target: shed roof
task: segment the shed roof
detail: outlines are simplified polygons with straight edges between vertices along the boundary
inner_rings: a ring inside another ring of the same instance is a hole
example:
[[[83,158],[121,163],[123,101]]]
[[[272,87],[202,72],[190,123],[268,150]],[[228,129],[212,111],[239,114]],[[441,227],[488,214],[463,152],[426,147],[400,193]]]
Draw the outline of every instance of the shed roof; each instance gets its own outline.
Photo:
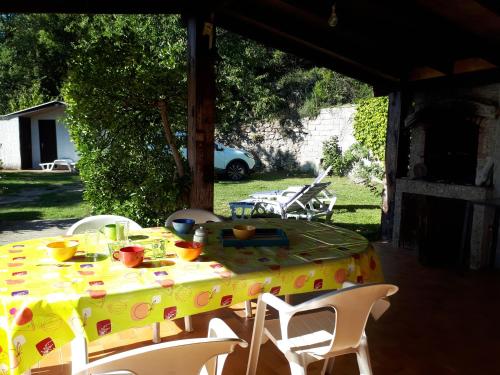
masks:
[[[64,108],[66,107],[66,103],[58,100],[54,100],[31,107],[14,112],[1,116],[2,119],[8,119],[25,115],[31,115],[36,114],[40,112],[45,111],[48,109],[57,108],[61,107]]]
[[[411,1],[389,0],[243,0],[236,1],[218,0],[163,0],[124,1],[120,0],[75,0],[71,1],[49,0],[35,2],[31,0],[3,0],[0,4],[0,11],[19,12],[114,13],[182,13],[197,12],[209,8],[214,10],[216,23],[227,29],[271,46],[288,51],[317,63],[384,89],[397,88],[409,82],[438,77],[470,76],[470,72],[480,72],[488,82],[500,80],[500,3],[496,0],[415,0]],[[332,5],[335,5],[336,26],[332,21]]]

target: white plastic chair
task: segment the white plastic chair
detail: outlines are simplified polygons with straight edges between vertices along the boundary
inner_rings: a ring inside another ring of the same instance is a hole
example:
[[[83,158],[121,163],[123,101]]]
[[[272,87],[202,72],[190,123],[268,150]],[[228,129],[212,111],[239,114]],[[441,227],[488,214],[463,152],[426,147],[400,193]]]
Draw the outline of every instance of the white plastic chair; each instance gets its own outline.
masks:
[[[398,287],[390,284],[366,284],[368,285],[353,286],[320,296],[295,306],[290,305],[277,297],[269,293],[264,293],[259,297],[251,345],[247,375],[255,375],[260,347],[264,335],[271,340],[286,357],[289,362],[292,375],[305,375],[309,364],[316,361],[325,360],[322,373],[331,372],[334,357],[351,353],[356,353],[360,374],[368,375],[372,374],[369,356],[365,327],[370,311],[375,318],[379,318],[389,306],[388,302],[382,299],[397,292]],[[267,304],[277,310],[280,318],[276,320],[265,321],[265,315]]]
[[[196,224],[211,222],[221,222],[222,220],[220,217],[209,211],[201,209],[183,209],[173,213],[166,219],[165,224],[166,227],[171,227],[173,219],[186,218],[194,219]]]
[[[143,228],[138,224],[132,220],[122,216],[114,215],[97,215],[93,216],[87,217],[73,224],[67,231],[67,235],[80,234],[85,233],[85,231],[93,229],[99,229],[108,224],[113,224],[119,221],[127,221],[129,224],[129,230],[136,230]]]
[[[261,199],[275,199],[283,195],[287,195],[291,192],[297,192],[305,186],[303,185],[299,186],[290,186],[284,190],[279,190],[263,191],[257,192],[250,194],[250,198]],[[318,184],[326,177],[332,168],[332,166],[329,166],[312,181],[311,185]],[[327,200],[336,199],[335,195],[326,189],[323,189],[321,193],[322,196],[318,199]]]
[[[247,342],[241,339],[221,319],[215,318],[209,322],[208,338],[180,340],[138,348],[104,358],[82,366],[77,363],[73,363],[72,375],[110,374],[156,375],[162,373],[174,375],[197,375],[201,373],[209,375],[218,375],[222,374],[223,367],[228,354],[233,352],[236,345],[246,348]]]

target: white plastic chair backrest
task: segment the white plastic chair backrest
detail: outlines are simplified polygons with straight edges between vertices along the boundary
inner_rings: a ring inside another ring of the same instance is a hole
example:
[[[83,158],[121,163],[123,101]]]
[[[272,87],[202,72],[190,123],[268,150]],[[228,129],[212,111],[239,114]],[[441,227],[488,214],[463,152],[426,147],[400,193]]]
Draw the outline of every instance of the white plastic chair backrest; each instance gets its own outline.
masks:
[[[321,182],[328,174],[332,168],[331,164],[330,166],[327,167],[327,169],[317,176],[315,180],[314,180],[312,184],[317,184]]]
[[[113,224],[119,221],[127,221],[129,224],[129,230],[137,230],[142,228],[141,226],[132,220],[122,216],[114,215],[97,215],[93,216],[87,217],[75,223],[68,229],[67,234],[68,235],[78,234],[85,233],[85,231],[93,229],[99,229],[108,224]]]
[[[391,284],[367,284],[341,289],[337,291],[323,295],[305,302],[296,306],[287,312],[280,312],[280,323],[282,335],[284,339],[288,339],[288,327],[294,314],[300,312],[328,307],[335,309],[335,322],[333,334],[333,339],[327,352],[323,354],[340,351],[346,349],[358,347],[365,328],[366,323],[371,310],[374,304],[382,298],[392,295],[398,291],[398,287]]]
[[[84,367],[75,371],[73,375],[107,374],[121,371],[139,375],[155,375],[163,373],[174,375],[198,375],[207,362],[215,362],[219,354],[231,353],[236,345],[247,344],[243,339],[232,338],[206,338],[181,340],[142,347],[117,354],[92,362]],[[222,373],[223,364],[204,367],[208,375],[217,375]]]
[[[185,218],[194,219],[196,224],[200,224],[208,222],[220,222],[223,220],[213,213],[209,211],[201,209],[183,209],[173,213],[166,219],[165,226],[168,227],[172,225],[172,221],[175,219]]]
[[[318,194],[329,186],[330,182],[325,183],[320,183],[312,185],[306,185],[305,188],[300,191],[296,194],[287,202],[282,205],[286,211],[293,211],[303,209],[306,204],[314,198],[318,196]]]

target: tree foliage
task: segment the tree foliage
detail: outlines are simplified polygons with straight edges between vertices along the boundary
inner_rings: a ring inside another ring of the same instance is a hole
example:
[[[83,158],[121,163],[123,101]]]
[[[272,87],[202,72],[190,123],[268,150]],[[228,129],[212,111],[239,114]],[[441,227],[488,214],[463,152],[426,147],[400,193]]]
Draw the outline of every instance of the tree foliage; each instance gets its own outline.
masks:
[[[352,167],[351,160],[343,155],[342,149],[339,143],[338,137],[334,136],[329,139],[323,143],[323,153],[322,164],[324,168],[331,166],[332,168],[329,175],[346,176],[350,171]]]
[[[167,100],[172,128],[184,130],[186,114],[186,93],[185,30],[180,26],[178,17],[161,17],[112,15],[82,17],[77,24],[71,25],[83,36],[75,46],[75,51],[64,87],[64,97],[68,105],[68,122],[71,134],[81,156],[78,166],[85,185],[85,198],[97,213],[111,212],[129,217],[146,225],[162,223],[170,213],[178,208],[179,201],[187,182],[177,177],[172,154],[166,144],[157,103],[162,99]]]
[[[387,126],[388,104],[388,97],[378,97],[374,98],[364,99],[358,102],[354,122],[354,135],[355,139],[368,149],[377,159],[381,161],[385,159],[386,130]]]
[[[72,43],[78,39],[78,35],[68,29],[69,25],[80,16],[70,15],[46,14],[2,14],[0,18],[0,113],[11,112],[48,101],[59,97],[62,83],[66,74],[69,60],[72,53]]]
[[[257,125],[269,121],[277,121],[281,124],[283,134],[287,134],[290,128],[300,126],[302,118],[316,116],[321,108],[348,103],[355,99],[372,97],[372,88],[367,85],[324,68],[314,67],[310,62],[287,53],[264,46],[229,32],[220,31],[217,42],[219,53],[217,84],[219,89],[217,100],[217,129],[224,138],[241,137],[240,129],[242,125]]]
[[[301,111],[301,116],[313,117],[317,116],[321,108],[336,106],[351,103],[359,99],[368,98],[372,97],[373,91],[371,87],[365,84],[325,68],[313,68],[307,73],[314,77],[313,84],[313,88],[307,96],[302,106]]]

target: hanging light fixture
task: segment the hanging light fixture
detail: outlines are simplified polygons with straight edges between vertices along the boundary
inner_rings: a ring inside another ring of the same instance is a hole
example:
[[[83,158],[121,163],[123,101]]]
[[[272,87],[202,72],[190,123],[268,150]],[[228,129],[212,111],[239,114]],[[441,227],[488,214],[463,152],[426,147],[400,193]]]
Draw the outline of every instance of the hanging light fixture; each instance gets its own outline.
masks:
[[[338,18],[336,12],[336,5],[335,2],[332,6],[332,9],[331,14],[328,20],[328,24],[330,27],[334,27],[336,26],[338,22]]]

